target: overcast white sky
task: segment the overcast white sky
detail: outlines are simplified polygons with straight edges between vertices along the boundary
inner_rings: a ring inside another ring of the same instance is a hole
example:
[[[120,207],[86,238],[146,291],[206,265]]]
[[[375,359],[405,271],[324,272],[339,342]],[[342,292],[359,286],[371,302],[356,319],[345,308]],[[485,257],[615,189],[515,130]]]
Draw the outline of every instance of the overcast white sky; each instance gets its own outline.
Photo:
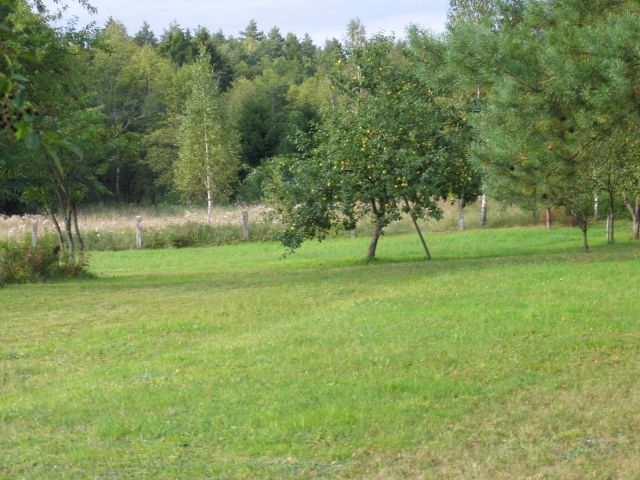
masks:
[[[326,38],[335,37],[342,40],[348,20],[358,17],[366,25],[368,33],[387,32],[402,35],[407,25],[414,22],[437,33],[444,30],[448,0],[322,0],[318,1],[298,0],[89,0],[98,10],[97,16],[90,16],[72,1],[66,16],[77,15],[82,25],[95,20],[100,26],[110,15],[124,23],[133,35],[144,20],[148,21],[158,37],[171,21],[177,21],[181,26],[192,28],[202,25],[213,31],[221,30],[227,35],[237,35],[253,17],[261,29],[266,32],[273,26],[278,26],[283,34],[290,31],[300,35],[308,32],[317,44],[323,45]]]

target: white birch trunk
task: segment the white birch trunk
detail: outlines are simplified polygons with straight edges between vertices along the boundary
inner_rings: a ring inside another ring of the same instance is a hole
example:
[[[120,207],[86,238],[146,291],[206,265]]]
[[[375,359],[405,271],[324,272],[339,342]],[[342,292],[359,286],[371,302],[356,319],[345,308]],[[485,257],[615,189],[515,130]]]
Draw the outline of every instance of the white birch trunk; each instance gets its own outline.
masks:
[[[207,203],[207,223],[211,224],[212,214],[212,206],[213,202],[212,198],[212,194],[211,175],[209,171],[210,159],[209,145],[208,141],[208,137],[206,129],[204,133],[205,139],[205,157],[207,174],[206,179]]]
[[[210,175],[207,175],[206,183],[207,195],[207,223],[211,224],[212,216],[212,206],[213,202],[212,199],[211,184],[211,180]]]
[[[481,224],[479,224],[483,227],[487,225],[487,196],[484,192],[481,197]]]

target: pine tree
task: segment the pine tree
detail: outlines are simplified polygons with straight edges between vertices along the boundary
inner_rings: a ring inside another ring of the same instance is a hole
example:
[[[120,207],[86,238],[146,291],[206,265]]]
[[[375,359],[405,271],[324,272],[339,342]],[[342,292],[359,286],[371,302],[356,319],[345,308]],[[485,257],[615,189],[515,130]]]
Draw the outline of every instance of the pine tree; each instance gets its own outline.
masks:
[[[135,34],[134,40],[139,47],[146,45],[153,47],[156,47],[158,42],[157,39],[148,22],[144,21],[139,31]]]

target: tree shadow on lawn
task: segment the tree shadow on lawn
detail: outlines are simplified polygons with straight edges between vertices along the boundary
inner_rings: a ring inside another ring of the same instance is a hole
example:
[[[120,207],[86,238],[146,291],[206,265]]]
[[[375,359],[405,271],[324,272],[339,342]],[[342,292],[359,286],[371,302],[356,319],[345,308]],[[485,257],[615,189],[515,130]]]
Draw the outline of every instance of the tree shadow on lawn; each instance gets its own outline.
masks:
[[[397,275],[417,274],[421,277],[439,276],[464,271],[466,275],[480,274],[489,270],[530,265],[582,264],[637,260],[640,255],[638,245],[629,242],[613,245],[598,245],[593,247],[591,252],[569,251],[565,247],[558,251],[541,253],[538,248],[522,251],[516,255],[494,255],[444,256],[428,262],[418,254],[400,257],[381,257],[373,262],[362,259],[340,258],[332,262],[307,259],[297,262],[294,269],[290,268],[286,259],[280,264],[263,267],[258,263],[255,269],[238,272],[228,271],[184,271],[173,273],[146,273],[118,276],[99,276],[90,282],[112,289],[143,288],[162,288],[185,287],[203,289],[223,289],[227,290],[276,287],[295,287],[307,284],[333,283],[341,279],[347,282],[368,282],[379,279],[381,283]]]

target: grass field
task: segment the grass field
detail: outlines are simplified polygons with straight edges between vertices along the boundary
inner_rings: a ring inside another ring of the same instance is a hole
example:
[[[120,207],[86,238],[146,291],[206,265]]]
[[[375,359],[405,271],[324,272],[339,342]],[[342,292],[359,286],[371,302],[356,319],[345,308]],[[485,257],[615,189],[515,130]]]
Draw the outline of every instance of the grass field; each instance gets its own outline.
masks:
[[[626,224],[618,231],[619,243],[611,247],[594,238],[592,253],[582,254],[579,230],[525,228],[428,235],[435,262],[422,262],[420,244],[413,234],[383,237],[377,263],[362,262],[368,239],[339,239],[309,244],[292,257],[281,260],[282,248],[275,244],[250,244],[216,248],[95,253],[90,260],[95,279],[0,288],[0,478],[154,478],[295,478],[640,479],[640,244],[624,241]]]

